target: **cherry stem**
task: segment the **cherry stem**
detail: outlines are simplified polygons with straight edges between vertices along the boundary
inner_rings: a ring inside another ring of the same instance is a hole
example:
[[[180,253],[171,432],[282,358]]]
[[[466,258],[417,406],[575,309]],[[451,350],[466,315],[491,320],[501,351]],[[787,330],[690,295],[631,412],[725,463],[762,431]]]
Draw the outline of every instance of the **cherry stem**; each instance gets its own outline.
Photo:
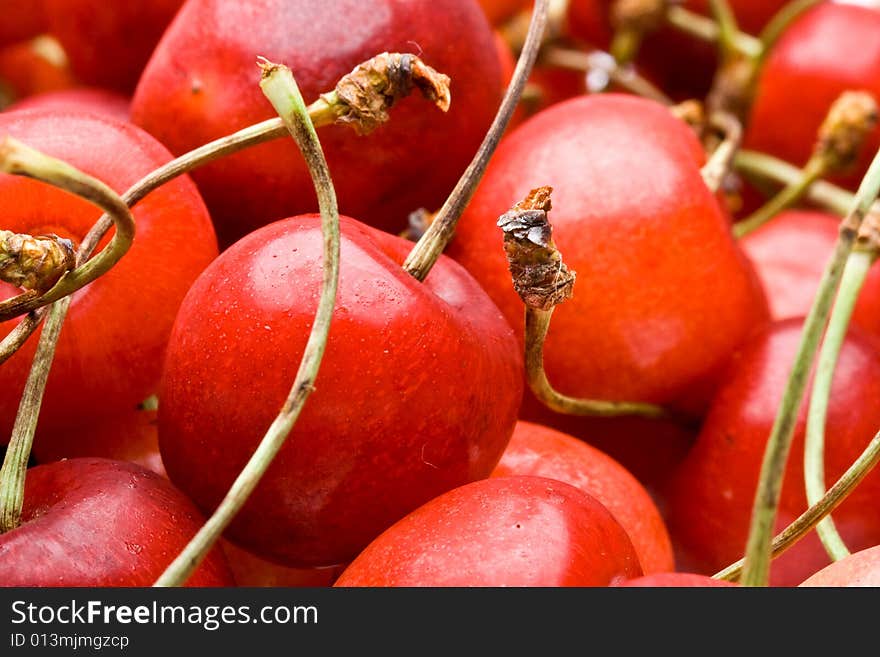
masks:
[[[858,296],[871,267],[878,257],[877,249],[864,249],[856,247],[847,262],[829,323],[819,355],[809,406],[806,431],[804,458],[804,478],[808,505],[815,505],[826,494],[824,460],[826,419],[831,392],[833,377]],[[817,525],[817,533],[830,558],[834,561],[844,558],[850,554],[830,515]]]
[[[547,24],[549,0],[536,0],[533,10],[527,38],[514,72],[498,112],[476,155],[431,224],[408,255],[403,265],[404,270],[420,281],[424,280],[451,240],[457,223],[483,176],[490,160],[518,104],[527,80],[530,75],[542,44],[544,32]]]
[[[718,28],[717,39],[718,48],[722,62],[726,61],[738,55],[737,38],[740,32],[735,15],[728,1],[726,0],[709,0],[712,16],[716,22]]]
[[[115,225],[116,231],[109,244],[94,259],[88,259],[81,250],[78,255],[75,269],[65,274],[53,287],[43,294],[31,290],[0,303],[0,323],[54,302],[73,293],[110,270],[128,251],[134,239],[135,229],[134,219],[127,205],[120,196],[104,183],[84,174],[65,162],[48,156],[10,137],[6,137],[0,145],[0,172],[28,177],[50,184],[82,197],[105,210]]]
[[[309,167],[319,202],[323,239],[323,278],[319,302],[310,334],[298,371],[287,399],[247,464],[235,480],[226,496],[210,518],[154,584],[159,587],[180,586],[186,581],[245,503],[285,442],[314,387],[327,342],[338,290],[340,243],[339,213],[331,175],[313,123],[291,71],[287,67],[262,60],[260,65],[262,70],[261,89],[281,117],[287,129],[298,145]]]
[[[112,217],[111,223],[116,226],[116,234],[107,247],[94,260],[87,262],[90,254],[80,249],[75,262],[77,269],[65,276],[70,276],[83,271],[86,278],[96,271],[105,272],[127,252],[135,233],[134,220],[129,208],[113,190],[100,181],[81,172],[67,163],[45,155],[8,137],[0,146],[0,160],[4,172],[36,179],[74,194],[98,206]],[[0,471],[0,533],[10,531],[20,525],[27,465],[30,455],[45,388],[61,329],[72,298],[69,294],[48,307],[49,318],[41,335],[19,406],[6,455]],[[30,314],[21,324],[37,327],[38,319]],[[89,264],[102,260],[87,270]]]
[[[722,141],[715,149],[701,171],[705,183],[712,192],[717,192],[732,169],[734,159],[742,141],[743,133],[740,121],[734,115],[724,112],[714,112],[710,119],[710,124],[721,131],[724,136]]]
[[[282,118],[274,118],[253,125],[199,147],[178,157],[152,172],[133,185],[122,197],[127,207],[133,207],[154,190],[182,175],[214,161],[242,150],[289,135]],[[12,356],[36,330],[45,315],[45,304],[35,303],[38,308],[30,312],[0,343],[0,365]],[[323,95],[308,107],[309,116],[316,128],[348,121],[341,121],[340,116],[347,116],[348,107],[335,91]],[[89,257],[100,241],[113,225],[111,214],[104,214],[85,237],[78,252],[82,256]],[[16,314],[29,313],[28,309],[22,306],[16,309]],[[44,299],[32,293],[34,299]],[[388,97],[396,100],[397,93]],[[352,72],[357,72],[363,64]]]
[[[757,65],[761,67],[769,53],[789,27],[806,11],[819,4],[825,0],[794,0],[781,8],[764,28],[759,36],[761,47]]]
[[[755,498],[751,524],[745,555],[742,583],[748,586],[765,586],[768,582],[772,531],[777,513],[783,478],[799,411],[820,340],[825,328],[844,268],[864,219],[869,212],[880,191],[880,153],[878,153],[861,184],[849,213],[843,221],[833,255],[823,275],[815,300],[804,325],[800,344],[772,430],[768,439]]]
[[[717,44],[721,39],[721,30],[717,22],[674,4],[667,9],[666,20],[669,25],[678,30],[704,41]],[[732,43],[738,54],[751,58],[757,58],[761,56],[763,47],[761,41],[754,37],[738,31]]]
[[[817,503],[813,505],[773,539],[770,552],[771,558],[776,558],[794,545],[826,517],[831,514],[864,479],[880,461],[880,433],[878,433],[869,444],[865,451]],[[740,581],[745,563],[744,558],[717,573],[712,577],[729,581]]]
[[[610,48],[610,52],[621,65],[627,65],[634,61],[637,57],[645,37],[663,24],[669,0],[614,0],[610,6],[610,21],[614,31]]]
[[[630,93],[653,100],[665,105],[672,105],[673,101],[664,92],[638,73],[633,67],[622,66],[608,53],[598,50],[587,52],[556,46],[549,46],[541,51],[540,64],[584,73],[589,77],[597,73],[606,76],[608,81],[617,85]],[[594,90],[594,85],[588,83],[588,88]]]

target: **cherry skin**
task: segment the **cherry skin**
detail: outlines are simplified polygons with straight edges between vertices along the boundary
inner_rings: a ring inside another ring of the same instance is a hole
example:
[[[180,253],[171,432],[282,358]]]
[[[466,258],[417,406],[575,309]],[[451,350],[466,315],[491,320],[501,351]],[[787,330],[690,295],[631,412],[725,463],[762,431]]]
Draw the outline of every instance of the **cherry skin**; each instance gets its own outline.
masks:
[[[44,0],[50,33],[59,40],[66,53],[72,69],[78,79],[85,84],[103,87],[127,94],[132,93],[145,66],[160,39],[185,0],[131,0],[108,3],[102,0]]]
[[[135,207],[136,236],[132,247],[112,270],[75,294],[60,338],[44,397],[35,450],[57,457],[70,456],[69,427],[83,427],[133,410],[157,389],[165,347],[177,310],[190,285],[218,253],[209,215],[193,183],[183,176],[153,192]],[[49,155],[60,158],[121,192],[171,158],[169,153],[151,137],[133,125],[92,114],[35,110],[0,114],[0,135],[8,134]],[[1,175],[0,198],[4,198],[4,229],[35,235],[55,233],[79,242],[102,214],[94,205],[59,189],[21,177]],[[37,343],[36,335],[0,368],[0,433],[8,438]],[[0,335],[5,336],[21,321],[16,318],[0,325]],[[6,284],[0,291],[0,299],[17,295],[19,291]],[[98,452],[90,456],[114,456]]]
[[[782,213],[770,222],[739,240],[742,247],[753,264],[764,286],[771,309],[771,314],[775,320],[807,315],[811,307],[822,276],[834,250],[839,232],[840,218],[823,212],[799,210],[791,210]],[[866,330],[880,335],[880,269],[872,268],[860,293],[852,321]]]
[[[671,572],[652,574],[622,582],[617,585],[621,587],[644,588],[704,588],[727,587],[737,587],[738,584],[713,578],[703,575],[688,573]]]
[[[2,102],[10,102],[23,99],[33,95],[69,89],[75,87],[77,82],[68,66],[45,56],[37,42],[29,41],[0,49],[0,78],[3,94],[8,96],[8,100]]]
[[[475,153],[493,119],[502,95],[500,66],[493,41],[493,33],[475,0],[246,0],[194,0],[187,3],[159,45],[138,86],[132,109],[133,119],[178,154],[245,127],[276,116],[258,88],[257,56],[289,65],[307,102],[330,90],[357,65],[384,51],[416,53],[429,65],[452,78],[450,112],[443,113],[416,97],[404,99],[393,111],[391,121],[365,138],[342,126],[321,130],[321,139],[334,178],[342,212],[396,233],[405,227],[408,214],[421,207],[437,210]],[[315,209],[312,182],[300,154],[290,139],[281,139],[208,165],[194,174],[212,212],[222,244],[226,245],[268,222]]]
[[[499,25],[512,17],[518,12],[526,8],[529,3],[528,0],[479,0],[480,5],[490,22],[494,25]]]
[[[639,482],[618,463],[608,456],[573,437],[540,425],[519,421],[509,444],[492,476],[530,475],[553,479],[573,485],[592,496],[607,508],[628,534],[638,554],[641,567],[646,574],[674,570],[674,558],[670,538],[660,513],[649,494]]]
[[[638,558],[627,534],[604,506],[586,493],[568,484],[542,477],[513,476],[492,478],[457,488],[429,502],[404,518],[376,538],[342,573],[334,587],[412,587],[486,587],[509,586],[517,587],[606,586],[641,575]]]
[[[23,99],[9,106],[6,111],[14,111],[35,109],[61,111],[89,112],[111,117],[121,121],[128,121],[130,112],[130,99],[115,92],[99,88],[85,87],[76,87],[33,95]]]
[[[746,545],[755,492],[765,447],[799,342],[802,318],[777,323],[739,350],[732,360],[724,385],[718,390],[695,448],[675,475],[669,494],[668,520],[674,543],[679,547],[680,566],[697,573],[711,574],[741,558]],[[880,341],[853,326],[844,344],[832,387],[826,432],[825,467],[828,487],[856,460],[880,426]],[[875,512],[880,486],[880,472],[869,475],[833,515],[841,535],[854,550],[880,542],[880,518]],[[805,403],[796,428],[785,478],[775,532],[791,524],[807,507],[803,476],[803,459],[806,407]],[[793,586],[828,563],[828,557],[813,532],[772,562],[771,585]]]
[[[3,4],[3,16],[0,22],[0,47],[14,44],[39,35],[45,31],[47,26],[44,4],[44,0],[6,0]]]
[[[237,587],[328,587],[332,585],[344,569],[344,566],[303,569],[285,567],[265,560],[223,539],[221,544]]]
[[[880,544],[854,553],[834,563],[830,564],[801,583],[799,587],[875,587],[880,586]]]
[[[553,208],[550,214],[554,240],[568,266],[579,274],[573,297],[556,308],[544,353],[549,380],[564,394],[586,398],[670,403],[705,394],[706,382],[753,329],[767,319],[766,302],[753,271],[732,238],[726,216],[700,176],[704,153],[693,132],[658,103],[630,96],[611,94],[570,100],[545,110],[524,123],[502,142],[478,190],[458,226],[450,251],[480,282],[521,336],[524,306],[512,285],[496,219],[537,185],[553,186]]]
[[[812,9],[791,25],[772,51],[761,74],[746,136],[746,147],[768,153],[798,165],[804,164],[810,156],[819,129],[832,103],[844,92],[850,90],[868,91],[880,102],[880,41],[876,37],[880,27],[880,9],[824,2]],[[839,181],[855,188],[880,146],[880,127],[864,146],[860,160],[851,173]]]
[[[134,464],[103,459],[71,459],[28,469],[21,526],[0,536],[0,582],[5,586],[48,587],[138,587],[151,586],[200,528],[205,520],[192,503],[165,479]],[[187,582],[186,586],[234,586],[232,577],[221,551],[215,547]]]
[[[373,538],[408,512],[449,489],[490,475],[512,434],[522,394],[522,360],[513,333],[496,307],[468,274],[449,258],[441,258],[422,285],[400,267],[412,243],[345,218],[342,223],[340,288],[328,345],[313,392],[282,450],[231,527],[228,538],[262,557],[293,567],[325,566],[348,562]],[[171,479],[206,511],[214,509],[248,459],[287,398],[313,321],[321,278],[322,237],[317,216],[305,215],[278,222],[258,230],[225,251],[193,285],[179,313],[171,339],[160,391],[159,436],[162,457]]]

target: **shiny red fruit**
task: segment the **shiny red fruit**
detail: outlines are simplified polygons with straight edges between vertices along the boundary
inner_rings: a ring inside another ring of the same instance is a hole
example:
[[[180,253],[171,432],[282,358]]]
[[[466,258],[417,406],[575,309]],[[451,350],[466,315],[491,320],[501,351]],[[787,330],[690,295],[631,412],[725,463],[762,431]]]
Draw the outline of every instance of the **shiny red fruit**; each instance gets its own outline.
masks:
[[[553,479],[573,485],[593,497],[607,508],[628,534],[638,554],[641,567],[645,573],[665,572],[674,569],[674,558],[670,538],[660,513],[649,494],[633,475],[607,455],[571,436],[537,424],[519,422],[508,446],[492,476],[528,475]]]
[[[0,103],[12,102],[38,94],[69,89],[75,87],[77,82],[68,67],[51,55],[52,46],[48,46],[44,40],[34,40],[13,45],[0,49]]]
[[[688,573],[669,572],[671,573],[659,573],[625,581],[619,584],[620,587],[645,588],[700,588],[735,587],[739,585],[727,581],[716,579],[703,575]]]
[[[163,478],[130,463],[100,459],[71,459],[28,469],[21,526],[0,536],[0,582],[3,586],[46,587],[150,587],[200,528],[204,520],[193,504]],[[187,586],[230,586],[235,585],[221,551],[215,548],[187,581]]]
[[[35,450],[68,457],[69,440],[68,427],[81,427],[132,411],[157,388],[166,345],[177,310],[190,285],[218,253],[210,219],[194,184],[183,176],[153,192],[135,207],[136,235],[132,248],[111,271],[75,294],[60,339],[44,397]],[[122,192],[171,158],[167,151],[151,137],[133,125],[86,113],[30,111],[0,114],[0,135],[8,134],[33,147],[69,163]],[[12,175],[0,175],[0,198],[4,199],[3,228],[33,235],[55,233],[79,243],[102,214],[93,204],[45,184]],[[8,438],[37,343],[36,335],[0,369],[0,433]],[[18,318],[0,325],[0,335],[7,335],[19,322]],[[3,299],[16,295],[19,291],[6,284],[0,290]]]
[[[512,587],[607,586],[641,575],[638,558],[627,534],[604,506],[582,491],[568,484],[540,477],[517,476],[488,479],[457,488],[429,502],[395,524],[376,539],[352,562],[335,583],[335,587],[408,587],[417,586],[440,587]]]
[[[128,121],[130,110],[130,99],[115,92],[98,88],[80,87],[47,92],[27,97],[9,106],[6,111],[14,111],[35,109],[57,111],[69,111],[95,113],[122,121]]]
[[[480,5],[487,17],[493,25],[499,25],[512,17],[525,8],[530,4],[529,0],[479,0]]]
[[[344,566],[302,569],[285,567],[265,560],[223,539],[221,544],[237,587],[328,587],[332,585],[343,570]]]
[[[778,323],[742,348],[734,357],[724,385],[719,389],[696,445],[674,478],[669,497],[668,523],[674,542],[680,549],[680,566],[695,572],[711,574],[743,557],[750,525],[755,491],[766,445],[801,337],[801,318]],[[827,486],[832,485],[863,451],[880,426],[880,343],[876,338],[853,327],[843,347],[833,383],[826,430],[825,470]],[[838,529],[854,550],[880,542],[880,516],[876,512],[876,501],[880,492],[880,472],[869,475],[833,515]],[[807,509],[803,475],[803,460],[806,402],[799,418],[787,468],[776,528],[779,532]],[[793,586],[828,563],[828,557],[813,532],[772,563],[771,584]]]
[[[47,24],[44,5],[46,0],[5,0],[2,9],[2,20],[0,20],[0,47],[13,44],[38,36],[46,30]]]
[[[823,2],[798,19],[785,33],[770,54],[761,75],[746,137],[746,147],[771,154],[798,165],[803,165],[809,158],[819,129],[832,103],[845,91],[854,90],[868,91],[880,102],[880,15],[880,9],[827,2]],[[880,146],[880,128],[877,128],[862,150],[862,157],[850,175],[841,180],[851,186],[857,185]]]
[[[567,101],[538,114],[509,135],[499,147],[483,181],[458,226],[450,252],[480,282],[521,336],[524,305],[513,289],[496,220],[537,185],[553,186],[553,208],[549,216],[555,241],[567,265],[578,274],[573,297],[556,308],[544,353],[549,380],[563,393],[577,397],[668,403],[705,395],[719,367],[752,330],[767,319],[766,301],[752,269],[732,238],[726,216],[700,175],[704,154],[693,132],[658,103],[630,96],[608,94]]]
[[[501,72],[491,29],[475,0],[235,0],[194,0],[187,3],[157,49],[137,89],[132,108],[133,119],[178,154],[276,115],[258,88],[258,55],[290,66],[307,103],[334,88],[339,79],[362,62],[384,51],[416,53],[428,64],[452,78],[450,111],[444,114],[420,98],[405,98],[393,111],[392,121],[364,138],[345,127],[323,129],[320,137],[335,179],[341,211],[396,233],[404,228],[409,213],[421,207],[437,210],[478,148],[501,100]],[[227,244],[272,221],[315,209],[315,195],[303,158],[289,138],[228,157],[193,174],[210,207],[222,243]]]
[[[840,217],[821,212],[798,210],[791,210],[782,213],[767,224],[740,240],[743,249],[752,262],[765,289],[774,319],[778,320],[808,315],[825,269],[832,256],[839,233]],[[880,335],[880,268],[873,268],[860,293],[852,321],[866,330]]]
[[[854,553],[826,567],[811,576],[801,583],[799,587],[880,587],[880,544]]]
[[[333,565],[349,561],[373,538],[408,512],[449,489],[491,474],[511,436],[522,394],[522,360],[512,331],[491,301],[462,267],[443,257],[421,284],[400,267],[412,244],[347,218],[342,221],[341,273],[339,293],[328,345],[315,388],[286,444],[229,531],[231,539],[259,555],[293,567]],[[321,280],[322,237],[317,216],[305,215],[278,222],[253,233],[225,251],[191,288],[175,324],[160,390],[159,431],[162,457],[171,479],[207,511],[215,507],[246,462],[287,398],[313,321]]]
[[[129,0],[109,3],[104,0],[44,0],[49,30],[62,44],[74,73],[82,83],[111,89],[129,94],[133,91],[146,64],[167,27],[185,0]]]

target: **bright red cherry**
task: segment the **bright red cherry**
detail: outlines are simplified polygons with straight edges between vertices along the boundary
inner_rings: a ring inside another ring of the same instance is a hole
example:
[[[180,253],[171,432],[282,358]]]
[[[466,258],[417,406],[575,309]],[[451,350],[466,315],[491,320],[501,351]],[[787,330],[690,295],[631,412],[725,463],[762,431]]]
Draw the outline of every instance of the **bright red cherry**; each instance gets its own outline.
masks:
[[[518,422],[508,447],[492,476],[529,475],[558,480],[573,485],[587,493],[604,505],[627,532],[638,554],[642,570],[646,573],[664,572],[674,569],[674,558],[670,538],[660,513],[649,494],[633,475],[607,455],[571,436],[537,424]]]
[[[716,579],[703,575],[688,573],[671,572],[653,574],[621,582],[618,586],[622,587],[645,588],[703,588],[726,587],[735,587],[739,585],[727,581]]]
[[[203,524],[204,520],[194,505],[165,479],[134,464],[102,459],[71,459],[28,469],[21,526],[0,536],[0,580],[3,586],[48,587],[142,587],[152,585]],[[221,551],[215,548],[187,581],[187,586],[233,586],[234,582]]]
[[[668,522],[674,541],[680,549],[680,566],[695,572],[711,574],[743,557],[749,529],[756,486],[766,445],[801,337],[801,318],[777,323],[739,350],[733,359],[723,386],[718,390],[695,448],[675,475],[669,496]],[[826,430],[825,469],[829,487],[858,458],[880,425],[880,341],[854,326],[844,344],[833,383]],[[880,472],[867,477],[833,515],[841,535],[854,550],[880,542],[880,518],[875,511],[880,488]],[[799,419],[784,482],[776,530],[781,531],[807,509],[803,476],[803,457],[806,405]],[[813,532],[772,563],[771,583],[775,585],[795,585],[828,563],[828,557]]]
[[[312,395],[283,449],[230,529],[230,539],[259,555],[289,566],[325,566],[348,562],[373,538],[411,510],[450,489],[490,475],[511,437],[522,394],[522,361],[515,337],[499,311],[469,274],[448,258],[441,258],[423,284],[416,281],[400,267],[412,244],[347,218],[342,221],[341,273],[339,293],[327,350]],[[171,479],[207,512],[215,507],[251,455],[288,394],[313,321],[321,278],[322,237],[317,216],[305,215],[278,222],[258,230],[225,251],[191,288],[175,323],[160,390],[159,429],[161,455]]]
[[[0,20],[0,47],[17,43],[39,35],[45,31],[47,27],[44,4],[45,0],[6,0],[3,4],[2,20]]]
[[[528,0],[479,0],[479,3],[487,17],[493,25],[498,25],[510,18],[529,4]]]
[[[60,339],[44,397],[35,450],[58,458],[72,455],[69,428],[84,427],[132,411],[158,387],[163,356],[176,313],[190,285],[217,254],[216,239],[205,207],[193,183],[184,176],[154,191],[135,207],[136,235],[132,248],[111,271],[75,294]],[[0,114],[0,136],[9,134],[34,148],[66,161],[121,192],[170,159],[168,151],[136,126],[90,113],[33,111]],[[3,228],[33,235],[54,233],[80,242],[102,213],[97,207],[66,192],[22,177],[0,174],[0,196],[4,203]],[[0,368],[0,435],[8,438],[37,343],[36,335]],[[17,318],[0,325],[0,335],[6,335],[18,322]],[[12,286],[4,285],[0,292],[3,299],[19,294]],[[90,456],[114,456],[100,451]]]
[[[415,98],[405,99],[395,108],[392,121],[365,138],[342,126],[322,130],[321,139],[335,182],[342,212],[396,233],[404,228],[409,213],[421,207],[438,209],[477,149],[501,101],[501,72],[491,29],[475,0],[222,0],[194,0],[187,3],[159,45],[138,86],[132,109],[133,119],[178,154],[275,115],[257,86],[257,56],[263,56],[290,66],[307,103],[331,89],[358,64],[382,52],[412,52],[452,79],[452,107],[444,114]],[[315,209],[315,194],[302,157],[289,138],[228,157],[193,174],[212,212],[221,242],[227,244],[271,221]]]
[[[823,2],[798,19],[785,33],[770,54],[761,75],[746,137],[746,147],[772,154],[798,165],[804,164],[810,156],[817,132],[833,102],[844,92],[850,90],[863,90],[871,93],[880,101],[880,40],[876,37],[880,29],[880,9],[829,2]],[[842,180],[852,186],[857,185],[880,146],[880,128],[877,128],[862,150],[862,157],[852,174]]]
[[[130,113],[130,99],[115,92],[99,88],[79,87],[59,90],[47,92],[27,97],[9,106],[6,111],[13,111],[35,109],[59,111],[70,111],[96,113],[112,117],[121,121],[127,121]]]
[[[880,544],[854,553],[840,560],[825,567],[802,582],[799,586],[804,587],[880,587]]]
[[[545,349],[545,364],[550,381],[564,394],[585,398],[672,403],[710,391],[712,379],[729,355],[767,315],[766,302],[756,276],[730,234],[729,222],[699,173],[705,155],[693,132],[658,103],[630,96],[611,94],[570,100],[537,114],[509,135],[499,147],[483,181],[458,226],[449,252],[477,278],[521,336],[524,305],[513,289],[496,219],[539,185],[553,187],[553,208],[550,214],[554,240],[568,266],[578,274],[574,297],[556,308]]]
[[[401,520],[378,537],[346,568],[334,585],[338,587],[372,586],[487,587],[510,586],[522,587],[607,586],[641,575],[638,559],[629,537],[607,509],[595,499],[571,485],[542,477],[514,476],[483,480],[453,490],[429,502]]]

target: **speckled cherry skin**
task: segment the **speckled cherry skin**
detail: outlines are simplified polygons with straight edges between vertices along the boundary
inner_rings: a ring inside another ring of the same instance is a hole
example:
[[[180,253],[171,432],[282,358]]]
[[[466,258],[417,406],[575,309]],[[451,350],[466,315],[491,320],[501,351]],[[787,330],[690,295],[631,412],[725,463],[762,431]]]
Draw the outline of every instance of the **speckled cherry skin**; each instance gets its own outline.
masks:
[[[321,139],[334,179],[342,212],[396,233],[405,228],[409,213],[421,207],[437,210],[475,153],[496,112],[502,95],[501,72],[490,26],[474,0],[206,0],[188,2],[159,45],[138,86],[132,109],[134,120],[178,154],[276,115],[258,88],[258,55],[290,66],[307,103],[330,90],[358,64],[384,51],[416,53],[429,65],[451,77],[452,108],[445,114],[418,96],[405,99],[395,107],[390,122],[364,138],[343,126],[321,129]],[[305,165],[293,141],[282,139],[221,160],[193,174],[210,207],[222,244],[227,245],[258,227],[294,214],[313,211],[316,197]]]
[[[103,0],[44,0],[49,29],[65,50],[71,69],[82,83],[106,88],[127,94],[132,93],[158,42],[185,0],[126,0],[122,2],[107,2]]]
[[[127,121],[130,113],[130,99],[118,93],[104,89],[92,87],[73,87],[29,96],[9,106],[6,111],[13,111],[37,109],[45,110],[87,112],[113,117],[121,121]]]
[[[817,211],[788,210],[739,241],[754,266],[766,292],[773,319],[778,320],[807,315],[811,307],[823,273],[832,256],[839,232],[840,217]],[[880,335],[880,267],[871,270],[859,295],[852,321],[866,330]]]
[[[771,52],[760,78],[746,136],[746,147],[768,153],[798,165],[804,164],[810,156],[818,130],[833,102],[846,90],[862,90],[871,93],[880,102],[880,15],[880,9],[824,2],[798,19],[786,32]],[[860,160],[851,173],[839,179],[852,188],[857,185],[880,146],[880,127],[864,146]]]
[[[462,587],[519,587],[606,586],[641,575],[638,557],[626,532],[603,505],[581,490],[565,483],[541,477],[513,476],[488,479],[457,488],[429,502],[401,520],[378,537],[347,567],[333,586],[340,587]]]
[[[642,577],[621,582],[618,586],[628,588],[700,588],[735,587],[739,585],[725,580],[714,579],[708,576],[690,573],[671,572],[646,575]]]
[[[523,303],[513,289],[496,220],[537,185],[553,186],[553,208],[549,214],[554,240],[568,266],[579,274],[573,297],[555,310],[544,354],[549,379],[560,392],[578,397],[669,403],[693,396],[695,386],[703,385],[753,329],[767,319],[766,302],[753,271],[732,238],[726,217],[699,173],[705,157],[693,132],[658,103],[630,96],[610,94],[570,100],[543,111],[519,127],[502,142],[478,190],[458,226],[449,252],[476,277],[522,337]]]
[[[689,571],[711,574],[742,557],[748,534],[755,492],[765,447],[800,339],[802,318],[780,322],[742,348],[734,357],[723,387],[719,389],[696,445],[673,479],[668,499],[668,524],[679,553],[679,565]],[[856,460],[880,426],[880,344],[875,337],[853,327],[844,344],[832,388],[826,433],[826,481],[829,486]],[[870,474],[834,514],[838,529],[854,550],[880,542],[880,518],[876,501],[880,491],[880,473]],[[803,458],[806,403],[798,421],[788,463],[776,528],[778,532],[796,519],[807,507],[803,479]],[[813,532],[772,563],[771,584],[793,586],[828,563],[828,557]]]
[[[286,444],[230,530],[230,538],[259,555],[293,567],[332,565],[348,562],[374,537],[408,512],[449,489],[489,475],[510,440],[522,395],[522,360],[514,335],[498,310],[468,273],[448,258],[441,258],[422,285],[400,267],[412,245],[406,241],[343,217],[340,286],[329,340],[315,388]],[[306,214],[259,229],[225,251],[192,287],[175,324],[163,377],[159,418],[160,450],[170,478],[207,511],[217,504],[264,434],[288,395],[312,324],[320,288],[322,241],[318,217]]]
[[[645,573],[664,572],[674,570],[674,555],[669,535],[659,511],[646,490],[624,467],[602,452],[575,438],[541,425],[518,421],[510,442],[492,476],[531,475],[562,481],[577,487],[595,498],[607,508],[628,534],[638,554],[641,567]]]
[[[190,285],[217,254],[216,240],[207,210],[193,183],[183,176],[154,191],[135,207],[136,237],[130,250],[112,270],[74,295],[60,338],[43,401],[35,451],[52,452],[54,459],[69,455],[67,430],[131,411],[157,389],[165,347],[178,309]],[[93,114],[34,110],[0,114],[0,135],[7,134],[47,154],[59,158],[98,178],[120,193],[172,158],[165,148],[136,126]],[[4,229],[35,235],[55,233],[79,243],[103,213],[94,205],[59,189],[18,176],[0,175]],[[0,436],[8,440],[37,343],[36,335],[0,368]],[[21,321],[16,318],[0,325],[0,335],[4,336]],[[11,285],[0,286],[0,299],[19,293]],[[112,456],[95,452],[92,456]]]
[[[799,587],[880,587],[880,544],[875,546],[853,553],[837,562],[830,564],[801,583]]]
[[[31,468],[27,475],[21,527],[0,535],[0,586],[36,587],[150,587],[205,522],[193,503],[165,479],[134,464],[103,459],[82,458],[66,460]],[[215,547],[185,584],[188,586],[233,586],[234,582],[222,552]]]

